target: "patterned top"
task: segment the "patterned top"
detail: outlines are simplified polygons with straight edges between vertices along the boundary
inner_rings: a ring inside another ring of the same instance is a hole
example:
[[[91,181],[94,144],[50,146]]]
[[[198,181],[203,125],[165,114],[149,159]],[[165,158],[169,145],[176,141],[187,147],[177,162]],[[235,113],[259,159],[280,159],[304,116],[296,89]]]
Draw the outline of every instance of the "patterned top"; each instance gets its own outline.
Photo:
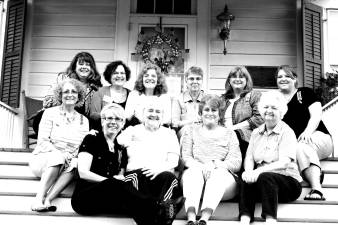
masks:
[[[226,168],[230,171],[234,172],[238,172],[241,166],[242,160],[241,153],[239,147],[239,143],[235,133],[231,130],[223,127],[219,127],[220,129],[218,133],[211,137],[207,137],[203,135],[202,128],[203,128],[201,124],[194,124],[189,126],[189,129],[185,129],[183,134],[181,138],[182,154],[183,159],[186,163],[189,160],[195,160],[201,163],[206,163],[214,160],[218,160],[223,161],[222,167]]]
[[[66,164],[69,164],[72,159],[77,156],[79,145],[81,144],[82,140],[89,130],[89,126],[88,119],[82,115],[75,111],[73,117],[67,119],[65,113],[60,106],[50,108],[46,109],[43,115],[39,126],[38,141],[37,145],[32,154],[37,154],[43,152],[56,151],[60,151],[64,153],[67,160],[68,160]]]
[[[251,91],[246,94],[242,95],[239,99],[235,101],[232,108],[231,107],[232,123],[234,125],[246,120],[250,124],[250,128],[238,129],[242,139],[248,142],[249,142],[252,131],[252,130],[256,128],[264,122],[260,115],[258,111],[258,104],[261,94],[260,92],[256,91]],[[223,99],[226,105],[226,109],[227,111],[230,104],[231,104],[229,100],[226,96],[227,95],[222,95],[222,99]]]
[[[249,160],[255,162],[255,167],[263,166],[279,160],[280,157],[287,157],[291,159],[291,161],[286,168],[276,170],[271,172],[279,173],[283,175],[290,176],[296,179],[300,182],[302,181],[296,162],[296,156],[297,140],[294,132],[285,122],[281,121],[274,127],[271,133],[268,133],[265,128],[265,123],[253,131],[249,144],[246,155],[245,161]]]

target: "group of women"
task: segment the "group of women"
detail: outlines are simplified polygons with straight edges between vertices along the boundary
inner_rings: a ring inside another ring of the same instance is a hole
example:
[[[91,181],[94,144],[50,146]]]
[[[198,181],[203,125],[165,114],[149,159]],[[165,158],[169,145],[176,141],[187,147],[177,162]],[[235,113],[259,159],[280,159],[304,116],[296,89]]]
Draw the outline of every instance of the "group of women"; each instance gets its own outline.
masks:
[[[40,185],[31,210],[40,212],[55,211],[52,201],[69,183],[74,177],[78,176],[72,199],[73,210],[81,214],[91,215],[103,213],[114,214],[123,213],[130,214],[138,224],[170,225],[184,203],[187,216],[187,225],[206,225],[220,201],[232,199],[239,195],[239,218],[242,224],[249,224],[254,217],[254,208],[257,201],[262,202],[262,217],[271,222],[276,222],[278,202],[287,202],[295,200],[300,196],[302,177],[310,184],[311,190],[304,198],[311,200],[325,200],[321,186],[323,175],[319,161],[329,156],[333,150],[332,139],[321,120],[321,104],[310,88],[297,88],[297,76],[289,66],[279,66],[276,76],[278,90],[261,93],[253,89],[253,81],[245,67],[239,66],[230,71],[225,84],[225,93],[221,96],[206,94],[202,89],[204,72],[198,67],[190,67],[185,74],[186,91],[173,98],[168,95],[165,76],[156,65],[146,64],[136,80],[134,90],[130,91],[124,87],[131,73],[127,65],[121,61],[115,61],[107,65],[103,75],[110,86],[101,87],[100,76],[97,72],[94,59],[89,53],[81,52],[76,55],[65,73],[60,74],[53,95],[49,94],[45,100],[45,109],[39,124],[38,143],[32,155],[30,165],[34,174],[41,177]],[[183,164],[179,175],[174,173],[179,164]]]

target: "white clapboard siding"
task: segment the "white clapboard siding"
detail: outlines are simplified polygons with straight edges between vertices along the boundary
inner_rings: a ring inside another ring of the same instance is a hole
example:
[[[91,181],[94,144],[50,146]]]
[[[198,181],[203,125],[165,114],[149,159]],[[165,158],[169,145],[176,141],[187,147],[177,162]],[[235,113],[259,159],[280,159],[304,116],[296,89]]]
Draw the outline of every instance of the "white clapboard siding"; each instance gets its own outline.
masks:
[[[225,3],[221,0],[215,0],[211,2],[210,32],[209,37],[210,41],[209,64],[209,76],[207,84],[207,89],[214,93],[223,93],[225,80],[229,72],[233,67],[238,65],[251,66],[277,66],[283,64],[289,64],[295,66],[297,61],[296,28],[296,1],[292,0],[277,0],[273,1],[267,0],[257,0],[253,1],[247,0],[232,0],[226,1],[229,10],[236,18],[231,24],[231,29],[230,38],[227,44],[227,55],[223,55],[223,43],[218,36],[218,29],[219,23],[216,19],[216,16],[223,11]]]
[[[29,72],[27,95],[36,98],[42,98],[50,87],[55,81],[58,73],[66,70],[74,56],[81,51],[86,51],[91,53],[96,60],[98,71],[102,74],[107,64],[114,60],[115,44],[116,22],[116,14],[117,0],[77,0],[73,1],[63,0],[36,0],[33,1],[32,30],[31,29]]]

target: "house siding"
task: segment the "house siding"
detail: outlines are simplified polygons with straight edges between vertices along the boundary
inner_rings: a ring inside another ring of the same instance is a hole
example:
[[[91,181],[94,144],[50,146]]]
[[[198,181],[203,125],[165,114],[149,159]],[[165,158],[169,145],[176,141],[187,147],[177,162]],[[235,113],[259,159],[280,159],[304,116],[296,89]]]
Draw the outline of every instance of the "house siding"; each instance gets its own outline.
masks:
[[[42,98],[50,87],[50,85],[54,83],[59,72],[65,71],[75,54],[81,51],[88,51],[93,55],[96,61],[98,70],[102,74],[106,65],[114,59],[116,24],[116,10],[117,4],[116,0],[74,0],[70,1],[66,0],[33,0],[33,15],[31,43],[28,76],[28,86],[27,95],[36,98]]]
[[[293,66],[297,66],[297,48],[296,1],[292,0],[254,0],[230,0],[226,1],[229,10],[236,18],[231,24],[231,29],[230,38],[227,44],[227,55],[223,55],[223,42],[218,36],[218,22],[215,17],[224,10],[224,0],[212,0],[211,5],[210,33],[209,70],[208,89],[213,92],[220,93],[224,92],[224,85],[226,77],[231,69],[236,65],[255,66],[277,66],[283,64],[288,64]]]

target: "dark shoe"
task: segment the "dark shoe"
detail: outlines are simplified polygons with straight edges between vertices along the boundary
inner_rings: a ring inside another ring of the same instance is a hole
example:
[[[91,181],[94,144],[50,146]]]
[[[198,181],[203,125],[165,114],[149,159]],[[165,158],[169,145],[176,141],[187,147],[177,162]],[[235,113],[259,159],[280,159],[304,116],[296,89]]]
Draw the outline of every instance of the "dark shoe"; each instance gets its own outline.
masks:
[[[312,189],[304,198],[304,200],[311,200],[324,201],[326,200],[321,191],[314,189]]]
[[[182,207],[184,203],[185,199],[184,197],[180,197],[176,199],[170,199],[166,201],[163,201],[159,203],[159,211],[158,215],[157,224],[162,225],[171,225],[174,220],[176,216],[176,215]]]
[[[197,225],[196,222],[192,221],[189,221],[185,224],[188,225]]]
[[[206,221],[204,220],[199,220],[197,223],[197,225],[207,225]]]
[[[322,184],[324,179],[324,173],[321,169],[320,180],[320,184]]]

